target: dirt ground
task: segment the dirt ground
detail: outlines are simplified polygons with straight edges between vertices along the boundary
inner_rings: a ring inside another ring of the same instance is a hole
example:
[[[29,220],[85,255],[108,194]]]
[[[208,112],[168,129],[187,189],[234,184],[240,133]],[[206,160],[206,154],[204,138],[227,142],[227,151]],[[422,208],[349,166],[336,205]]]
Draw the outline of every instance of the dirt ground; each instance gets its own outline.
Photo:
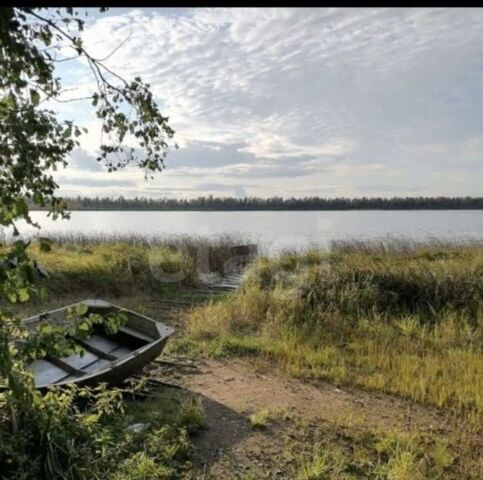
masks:
[[[156,366],[157,371],[151,372],[169,382],[177,384],[201,396],[206,416],[206,428],[195,438],[197,479],[256,479],[260,478],[293,479],[297,456],[318,442],[324,434],[324,426],[330,426],[332,431],[339,428],[342,436],[345,428],[357,428],[369,430],[432,431],[442,435],[464,435],[461,425],[453,419],[447,418],[436,410],[384,394],[344,388],[321,382],[306,382],[289,377],[261,361],[235,359],[191,361],[187,358],[172,358],[165,364]],[[267,408],[286,412],[286,418],[263,429],[253,428],[249,420],[250,415]]]
[[[414,432],[432,432],[457,444],[460,437],[466,445],[473,445],[475,453],[471,457],[478,458],[478,451],[483,452],[483,441],[481,435],[470,433],[461,421],[443,414],[438,409],[424,406],[404,399],[382,393],[337,386],[321,381],[306,381],[290,377],[263,360],[234,358],[193,360],[188,357],[176,356],[155,367],[154,376],[201,396],[206,417],[206,428],[195,437],[195,473],[193,478],[197,480],[254,480],[263,479],[296,480],[301,456],[312,453],[317,445],[322,445],[328,441],[334,444],[352,443],[351,435],[355,432],[383,431]],[[285,418],[271,423],[262,429],[252,427],[249,416],[266,408],[287,412]],[[184,325],[184,316],[175,314],[167,320],[182,332]],[[483,472],[483,463],[477,460],[478,466]],[[159,300],[152,306],[159,311]],[[479,478],[473,474],[462,478]]]

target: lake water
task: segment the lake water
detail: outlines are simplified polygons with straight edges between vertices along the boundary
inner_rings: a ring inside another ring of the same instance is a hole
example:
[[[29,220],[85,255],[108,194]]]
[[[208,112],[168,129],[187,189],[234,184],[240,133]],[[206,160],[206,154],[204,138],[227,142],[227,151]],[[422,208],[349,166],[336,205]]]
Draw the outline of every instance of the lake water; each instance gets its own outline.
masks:
[[[284,249],[304,247],[308,245],[328,246],[331,240],[352,238],[363,239],[379,238],[387,236],[420,240],[431,238],[455,240],[462,239],[483,239],[483,210],[455,210],[385,211],[371,210],[369,211],[289,211],[173,212],[151,211],[73,211],[70,220],[61,220],[53,221],[47,217],[45,212],[32,212],[33,219],[41,224],[42,228],[41,234],[53,233],[112,234],[133,234],[151,236],[191,235],[207,237],[212,237],[228,233],[240,234],[246,240],[260,245],[267,254],[275,254]],[[31,234],[34,230],[21,224],[20,229],[23,234]]]

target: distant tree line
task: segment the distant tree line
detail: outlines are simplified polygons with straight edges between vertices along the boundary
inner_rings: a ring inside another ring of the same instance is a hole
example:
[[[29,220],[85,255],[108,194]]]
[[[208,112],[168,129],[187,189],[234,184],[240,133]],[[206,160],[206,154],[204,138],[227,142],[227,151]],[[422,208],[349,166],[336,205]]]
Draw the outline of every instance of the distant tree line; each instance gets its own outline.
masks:
[[[186,199],[160,198],[156,199],[140,197],[126,198],[122,196],[115,198],[86,197],[64,198],[70,210],[190,210],[196,211],[207,210],[233,211],[238,210],[353,210],[378,209],[386,210],[441,209],[483,209],[483,197],[400,197],[384,198],[378,197],[344,198],[323,198],[317,197],[291,198],[273,197],[269,198],[247,197],[240,198],[232,197],[216,197],[210,196]],[[39,208],[35,205],[31,204],[31,209]]]

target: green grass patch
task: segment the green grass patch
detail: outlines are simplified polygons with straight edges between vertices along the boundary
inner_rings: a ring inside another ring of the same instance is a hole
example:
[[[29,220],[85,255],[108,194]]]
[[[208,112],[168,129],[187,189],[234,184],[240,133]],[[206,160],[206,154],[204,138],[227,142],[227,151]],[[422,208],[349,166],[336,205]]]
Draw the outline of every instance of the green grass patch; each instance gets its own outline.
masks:
[[[273,406],[271,407],[266,407],[262,409],[257,411],[249,416],[250,423],[253,428],[262,429],[267,428],[270,424],[287,421],[291,419],[291,415],[285,408],[277,406]]]
[[[192,447],[190,436],[204,427],[204,414],[200,402],[197,398],[179,394],[168,393],[164,398],[139,402],[127,402],[126,413],[122,423],[122,430],[118,429],[116,439],[118,447],[108,471],[109,478],[120,480],[156,479],[157,480],[185,478],[191,468]],[[129,430],[129,426],[136,426],[139,430]]]
[[[322,444],[316,445],[311,454],[301,455],[298,460],[297,480],[331,480],[367,478],[375,478],[401,480],[433,480],[445,478],[457,478],[462,469],[455,468],[455,456],[448,444],[435,436],[416,433],[406,434],[395,432],[386,433],[352,430],[346,430],[342,436],[340,431],[337,438],[331,438],[330,433]],[[469,478],[477,478],[477,472],[473,472]]]

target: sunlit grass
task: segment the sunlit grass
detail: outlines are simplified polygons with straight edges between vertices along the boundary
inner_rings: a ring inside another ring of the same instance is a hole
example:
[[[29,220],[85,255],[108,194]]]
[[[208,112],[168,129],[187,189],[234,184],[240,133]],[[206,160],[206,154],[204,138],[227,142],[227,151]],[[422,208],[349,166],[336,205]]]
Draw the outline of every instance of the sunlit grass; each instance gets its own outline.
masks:
[[[249,420],[252,427],[255,428],[262,429],[273,423],[282,422],[291,418],[291,416],[288,410],[282,407],[278,406],[272,406],[263,408],[255,412],[249,416]]]
[[[50,252],[42,252],[35,240],[29,248],[30,256],[39,263],[50,277],[42,282],[45,287],[56,296],[68,295],[82,290],[101,295],[124,295],[141,290],[147,291],[171,286],[196,286],[200,281],[201,273],[217,272],[223,276],[235,255],[233,248],[244,243],[241,238],[227,235],[212,239],[185,236],[181,237],[145,238],[140,236],[96,235],[92,236],[74,235],[52,237],[52,247]]]
[[[190,312],[188,330],[190,337],[202,344],[206,351],[216,355],[261,355],[276,361],[280,366],[295,376],[315,378],[380,390],[438,407],[465,417],[473,424],[480,424],[483,412],[483,358],[481,350],[483,327],[482,299],[483,285],[483,248],[479,245],[421,245],[410,248],[375,246],[372,251],[367,244],[356,244],[352,251],[348,245],[325,253],[313,252],[303,255],[289,254],[274,260],[261,258],[252,268],[243,287],[225,301],[194,309]]]
[[[447,445],[439,439],[427,438],[417,434],[403,434],[395,432],[368,432],[360,433],[355,430],[347,432],[350,442],[345,443],[340,441],[328,442],[316,449],[312,456],[300,457],[297,480],[331,480],[365,478],[381,478],[395,480],[417,480],[447,478],[446,474],[454,479],[454,474],[450,470],[454,461],[454,457]]]

